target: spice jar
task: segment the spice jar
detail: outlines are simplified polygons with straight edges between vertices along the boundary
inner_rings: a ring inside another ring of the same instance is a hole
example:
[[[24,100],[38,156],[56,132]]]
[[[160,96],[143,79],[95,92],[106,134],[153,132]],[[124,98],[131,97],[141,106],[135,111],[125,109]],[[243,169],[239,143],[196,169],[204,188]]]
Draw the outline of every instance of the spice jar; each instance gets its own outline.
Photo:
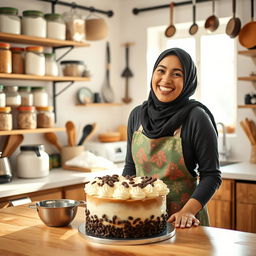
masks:
[[[12,71],[12,60],[10,48],[10,44],[6,43],[0,43],[0,73],[11,73]]]
[[[44,13],[40,11],[34,10],[25,10],[27,11],[23,11],[22,23],[22,34],[32,36],[45,38],[46,36],[46,22],[44,18]]]
[[[18,128],[21,129],[35,129],[37,126],[36,120],[36,116],[35,107],[31,106],[20,106],[18,109],[18,118],[17,116],[18,122]]]
[[[33,94],[31,92],[31,87],[26,86],[24,87],[19,87],[19,90],[18,91],[21,97],[21,106],[32,106],[33,104]]]
[[[48,13],[50,14],[45,14],[45,17],[44,15],[47,25],[47,38],[51,38],[55,39],[64,40],[66,39],[66,26],[64,22],[63,17],[61,14],[53,13]]]
[[[21,97],[19,93],[18,92],[18,86],[5,86],[4,89],[4,91],[6,95],[6,105],[9,106],[13,107],[20,106],[21,104]]]
[[[38,178],[43,177],[49,175],[49,155],[45,152],[44,145],[40,144],[37,144],[33,145],[22,145],[20,148],[20,152],[17,156],[16,161],[17,173],[18,177],[25,178]]]
[[[54,122],[55,118],[52,106],[48,106],[44,107],[36,107],[37,113],[37,127],[40,128],[49,128],[54,127]]]
[[[32,87],[33,99],[33,105],[37,107],[43,106],[45,106],[43,107],[48,106],[48,95],[44,87]]]
[[[30,47],[26,47],[25,67],[25,73],[27,74],[43,76],[45,75],[45,58],[43,52],[43,47],[39,46],[32,46]]]
[[[17,74],[24,74],[24,48],[16,47],[15,47],[10,48],[10,49],[12,53],[12,73]]]
[[[16,34],[20,34],[21,32],[21,24],[20,19],[18,15],[18,9],[9,7],[1,7],[0,10],[0,32]]]
[[[10,113],[11,109],[10,107],[0,107],[0,129],[1,131],[5,131],[12,130],[12,114]]]
[[[0,107],[5,107],[6,105],[6,96],[4,92],[3,91],[3,87],[4,89],[3,85],[0,85]]]
[[[53,53],[47,53],[43,54],[45,55],[45,75],[54,76],[58,76],[59,72],[58,65],[55,59],[55,54]]]

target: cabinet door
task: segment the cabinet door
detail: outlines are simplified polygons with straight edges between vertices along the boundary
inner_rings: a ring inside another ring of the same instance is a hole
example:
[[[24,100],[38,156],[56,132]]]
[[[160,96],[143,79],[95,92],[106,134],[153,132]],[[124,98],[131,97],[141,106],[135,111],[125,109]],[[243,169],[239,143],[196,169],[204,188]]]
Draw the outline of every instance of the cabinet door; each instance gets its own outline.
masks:
[[[31,193],[30,196],[32,202],[35,201],[47,200],[54,199],[61,199],[62,197],[62,190],[60,189],[55,189],[53,190],[47,190],[34,193]]]
[[[64,187],[64,198],[66,199],[81,200],[85,200],[84,184],[78,184],[80,185],[76,185]]]

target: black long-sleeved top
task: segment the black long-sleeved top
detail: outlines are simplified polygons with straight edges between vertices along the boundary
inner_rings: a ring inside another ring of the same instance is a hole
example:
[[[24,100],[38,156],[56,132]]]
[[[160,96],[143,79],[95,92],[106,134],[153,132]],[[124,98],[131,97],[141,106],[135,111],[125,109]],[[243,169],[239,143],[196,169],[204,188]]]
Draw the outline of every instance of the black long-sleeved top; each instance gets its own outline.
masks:
[[[221,183],[221,173],[219,169],[218,151],[217,140],[217,135],[210,119],[206,112],[201,107],[196,107],[190,111],[190,114],[181,128],[181,132],[182,146],[185,164],[192,176],[197,177],[199,174],[200,181],[191,197],[199,201],[203,206],[207,203]],[[136,175],[135,165],[132,158],[131,145],[133,133],[141,126],[140,115],[141,106],[137,106],[131,113],[128,122],[128,131],[127,152],[123,175]]]

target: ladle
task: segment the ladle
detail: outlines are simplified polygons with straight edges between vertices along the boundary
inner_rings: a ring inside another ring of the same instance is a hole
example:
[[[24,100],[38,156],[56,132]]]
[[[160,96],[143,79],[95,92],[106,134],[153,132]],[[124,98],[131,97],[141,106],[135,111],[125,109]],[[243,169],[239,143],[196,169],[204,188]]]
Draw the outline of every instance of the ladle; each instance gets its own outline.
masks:
[[[68,145],[71,146],[75,146],[76,144],[76,135],[75,126],[73,122],[71,121],[67,121],[65,125],[68,138]]]
[[[55,133],[51,132],[46,133],[44,135],[45,139],[53,145],[60,151],[61,151],[61,147],[62,148],[58,141],[58,139]]]
[[[170,5],[170,25],[166,28],[165,32],[165,36],[169,38],[170,37],[171,37],[176,33],[176,29],[173,23],[173,18],[174,6],[174,2],[171,2]]]
[[[215,0],[212,0],[212,6],[213,14],[209,17],[207,19],[205,23],[205,29],[209,31],[209,32],[213,32],[217,29],[219,25],[219,21],[217,17],[215,15]]]
[[[95,131],[96,129],[96,123],[92,123],[94,124],[89,124],[85,126],[84,125],[82,136],[78,144],[78,145],[82,145],[87,139],[89,139]]]
[[[193,0],[193,23],[190,28],[189,31],[190,35],[195,35],[197,33],[198,29],[198,25],[196,23],[196,0]]]

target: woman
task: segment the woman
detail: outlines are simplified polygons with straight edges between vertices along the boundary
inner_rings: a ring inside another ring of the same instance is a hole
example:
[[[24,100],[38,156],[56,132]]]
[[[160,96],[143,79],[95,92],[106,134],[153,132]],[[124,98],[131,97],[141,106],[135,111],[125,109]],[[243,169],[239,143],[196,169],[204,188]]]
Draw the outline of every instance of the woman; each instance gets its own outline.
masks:
[[[213,116],[206,106],[197,101],[188,98],[195,93],[197,85],[197,79],[196,68],[189,54],[183,50],[178,48],[171,48],[161,53],[154,66],[151,84],[151,90],[147,101],[133,110],[130,115],[128,123],[128,141],[126,161],[123,173],[123,175],[152,176],[162,179],[168,185],[170,192],[167,197],[167,206],[170,217],[167,222],[175,222],[175,227],[180,227],[182,228],[201,225],[209,225],[208,215],[205,206],[221,183],[221,178],[219,169],[219,165],[217,143],[217,131],[215,122]]]

